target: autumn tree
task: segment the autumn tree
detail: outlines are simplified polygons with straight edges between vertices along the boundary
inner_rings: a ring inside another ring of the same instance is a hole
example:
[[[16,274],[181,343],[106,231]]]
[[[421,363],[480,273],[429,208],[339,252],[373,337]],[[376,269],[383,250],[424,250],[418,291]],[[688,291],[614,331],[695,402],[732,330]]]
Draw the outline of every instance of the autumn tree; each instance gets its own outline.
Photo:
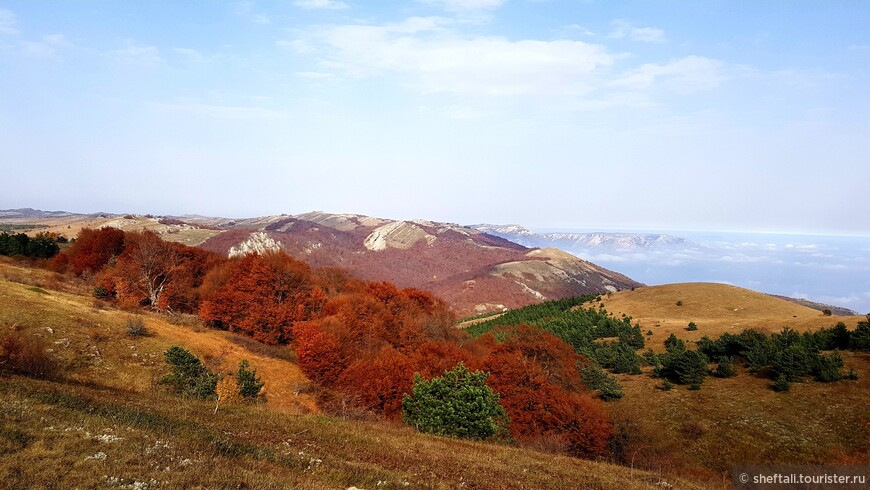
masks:
[[[579,456],[592,456],[604,454],[612,431],[612,425],[600,401],[594,400],[587,394],[570,390],[565,386],[557,383],[561,376],[553,367],[558,367],[560,363],[550,361],[550,368],[545,369],[535,356],[535,349],[530,349],[531,358],[522,347],[504,344],[495,348],[484,361],[484,367],[490,374],[487,384],[497,393],[501,394],[501,402],[511,420],[510,432],[519,441],[529,443],[545,440],[559,441],[564,450]]]
[[[260,341],[271,344],[290,342],[294,324],[319,317],[320,312],[326,300],[326,294],[312,282],[310,268],[303,262],[294,259],[282,252],[270,252],[263,254],[254,254],[230,261],[226,266],[218,268],[206,277],[203,289],[203,297],[199,311],[200,317],[213,326],[247,334]]]
[[[360,408],[382,415],[387,418],[398,419],[401,415],[401,408],[404,395],[411,392],[414,374],[414,367],[411,359],[403,353],[391,347],[386,347],[372,358],[360,358],[349,365],[339,378],[338,383],[345,393],[352,394],[354,398],[354,403]]]
[[[163,241],[156,233],[148,231],[130,233],[126,235],[124,252],[119,256],[116,263],[108,273],[114,282],[114,287],[119,301],[126,306],[147,306],[158,311],[170,311],[180,308],[191,307],[193,290],[197,285],[196,274],[206,260],[208,252],[200,252],[190,251],[183,245]]]
[[[95,229],[84,228],[78,233],[75,243],[65,252],[55,258],[56,262],[65,262],[71,271],[78,276],[88,273],[92,274],[97,272],[105,266],[112,258],[120,255],[124,252],[125,234],[122,230],[109,227]]]
[[[347,366],[348,359],[338,338],[332,333],[322,329],[320,321],[297,323],[294,328],[294,345],[300,367],[308,378],[324,386],[333,386],[337,381],[339,376]]]

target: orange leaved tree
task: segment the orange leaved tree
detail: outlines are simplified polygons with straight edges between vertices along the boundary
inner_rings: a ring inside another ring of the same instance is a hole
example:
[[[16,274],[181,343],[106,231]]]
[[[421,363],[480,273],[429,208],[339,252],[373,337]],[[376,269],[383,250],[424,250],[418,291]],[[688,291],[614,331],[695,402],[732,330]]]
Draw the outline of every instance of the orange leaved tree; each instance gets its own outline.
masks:
[[[312,282],[309,266],[303,262],[294,259],[282,252],[268,252],[264,254],[255,254],[232,260],[226,266],[217,268],[206,277],[199,314],[201,318],[213,326],[247,334],[260,341],[271,344],[285,343],[291,340],[293,324],[317,318],[326,300],[325,293]]]

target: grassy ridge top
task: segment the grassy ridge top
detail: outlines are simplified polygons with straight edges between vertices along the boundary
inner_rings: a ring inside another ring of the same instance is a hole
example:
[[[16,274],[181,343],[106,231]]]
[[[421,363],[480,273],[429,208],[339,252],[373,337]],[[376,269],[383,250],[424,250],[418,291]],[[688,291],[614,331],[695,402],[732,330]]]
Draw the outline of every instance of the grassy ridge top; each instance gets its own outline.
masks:
[[[651,286],[624,291],[602,296],[602,302],[607,310],[617,316],[628,315],[644,329],[653,331],[648,343],[655,349],[660,349],[664,340],[673,333],[688,341],[696,341],[705,336],[717,337],[727,332],[736,333],[751,328],[772,332],[788,327],[801,332],[831,326],[842,320],[851,330],[863,317],[824,316],[820,311],[762,293],[726,284],[710,283],[680,283],[657,286]],[[698,331],[685,331],[689,322],[696,322]]]

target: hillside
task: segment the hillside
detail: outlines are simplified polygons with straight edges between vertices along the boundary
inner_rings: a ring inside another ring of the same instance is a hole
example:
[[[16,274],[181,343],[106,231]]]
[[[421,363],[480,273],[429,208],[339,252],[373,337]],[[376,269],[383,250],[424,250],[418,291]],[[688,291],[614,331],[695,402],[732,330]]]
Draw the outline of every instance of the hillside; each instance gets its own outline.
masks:
[[[464,316],[518,307],[537,302],[588,293],[602,293],[643,286],[632,279],[553,248],[541,250],[531,249],[499,237],[456,224],[431,222],[426,220],[398,221],[351,214],[312,212],[294,216],[282,215],[235,219],[196,216],[164,217],[132,215],[80,214],[29,210],[0,210],[0,223],[32,227],[20,229],[30,232],[49,231],[72,237],[81,229],[109,226],[129,231],[152,230],[166,239],[232,256],[280,248],[314,266],[336,266],[344,268],[363,279],[374,281],[386,280],[403,287],[415,287],[431,291],[448,301],[459,316]]]
[[[193,223],[223,228],[227,231],[204,242],[202,248],[231,255],[270,248],[281,248],[313,265],[343,267],[366,280],[387,280],[404,287],[416,287],[431,291],[448,301],[460,316],[517,307],[539,301],[593,292],[603,292],[641,286],[629,278],[556,250],[536,251],[479,231],[454,224],[425,221],[396,221],[357,215],[341,215],[314,212],[295,216],[278,216],[234,221],[185,218]]]
[[[788,327],[801,331],[830,326],[842,320],[851,329],[863,316],[825,316],[818,310],[769,295],[730,285],[713,283],[680,283],[640,288],[633,291],[623,291],[603,296],[601,302],[609,312],[617,316],[625,314],[640,324],[644,331],[650,330],[654,333],[649,339],[654,348],[661,348],[663,340],[673,332],[685,340],[696,341],[705,336],[716,337],[726,332],[737,333],[750,327],[773,332]],[[695,322],[699,328],[695,331],[686,331],[689,322]]]
[[[407,427],[378,421],[347,421],[317,415],[304,388],[306,384],[287,349],[265,347],[205,328],[189,318],[176,324],[165,322],[168,317],[147,315],[143,318],[151,335],[134,339],[125,336],[125,324],[132,315],[94,303],[85,284],[67,281],[46,272],[0,262],[0,334],[13,330],[17,336],[42,339],[63,363],[61,380],[40,381],[14,376],[0,376],[0,476],[11,488],[85,488],[108,487],[147,488],[418,488],[555,488],[576,487],[603,489],[682,488],[706,488],[698,484],[654,473],[500,445],[422,435]],[[217,371],[231,370],[240,358],[247,357],[266,381],[266,406],[224,406],[213,416],[214,402],[189,400],[168,394],[154,382],[166,371],[161,359],[162,350],[175,343],[192,350]]]

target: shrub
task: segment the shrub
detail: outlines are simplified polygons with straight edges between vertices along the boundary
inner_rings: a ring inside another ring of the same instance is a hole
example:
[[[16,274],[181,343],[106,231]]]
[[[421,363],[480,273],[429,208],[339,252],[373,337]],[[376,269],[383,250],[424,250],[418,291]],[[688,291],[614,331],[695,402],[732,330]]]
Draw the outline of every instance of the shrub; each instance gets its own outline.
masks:
[[[698,329],[697,324],[694,322],[689,322],[687,328],[688,331],[697,331]]]
[[[851,380],[856,380],[859,378],[857,372],[853,369],[850,368],[848,372],[845,374],[844,379]]]
[[[664,391],[669,391],[675,386],[669,380],[665,379],[661,385],[661,389]]]
[[[824,309],[823,311],[823,315],[826,316],[830,316],[832,315],[832,311],[829,309]]]
[[[683,306],[683,302],[680,300],[679,300],[674,304],[679,307]]]
[[[240,392],[240,385],[238,381],[235,377],[229,376],[218,381],[215,388],[215,392],[218,406],[220,403],[229,404],[239,404],[244,400]],[[217,412],[217,404],[214,411]]]
[[[721,356],[719,360],[718,364],[713,374],[717,377],[724,378],[733,377],[737,375],[733,367],[733,362],[731,358],[727,356]]]
[[[581,376],[585,385],[592,390],[598,391],[603,400],[608,401],[622,398],[624,394],[621,387],[616,379],[596,365],[593,364],[581,369]]]
[[[132,338],[135,338],[145,336],[148,334],[147,330],[143,322],[140,318],[131,318],[127,320],[126,329],[127,335]]]
[[[8,331],[0,337],[0,372],[15,374],[41,379],[56,379],[60,374],[60,364],[47,352],[44,340],[34,337],[24,339],[21,334],[13,331]]]
[[[646,334],[647,336],[651,336],[653,335],[653,331],[652,330],[648,330]]]
[[[630,346],[622,342],[611,342],[603,345],[595,351],[595,360],[602,366],[611,370],[615,373],[641,374],[639,359],[634,349]]]
[[[771,365],[774,371],[777,376],[785,376],[789,382],[797,381],[811,372],[813,368],[813,357],[809,351],[802,345],[798,344],[794,344],[777,351],[772,357]]]
[[[165,362],[170,365],[172,370],[170,374],[163,377],[161,381],[171,387],[177,393],[194,398],[210,398],[215,394],[215,390],[218,379],[216,375],[207,369],[198,358],[184,348],[177,346],[173,346],[164,353]]]
[[[412,393],[403,397],[402,408],[404,421],[422,432],[472,439],[486,439],[496,434],[507,418],[504,408],[499,403],[500,397],[491,390],[485,382],[489,374],[482,371],[470,372],[462,362],[452,370],[444,372],[444,376],[427,381],[419,375],[415,376]]]
[[[667,352],[671,354],[681,352],[686,350],[685,342],[679,339],[673,334],[672,334],[663,342]]]
[[[257,397],[265,383],[256,375],[256,369],[249,369],[249,363],[247,359],[243,359],[240,364],[236,377],[238,386],[239,387],[238,391],[241,396],[248,399],[252,399]]]
[[[858,322],[856,329],[850,334],[849,345],[851,349],[861,351],[870,351],[870,314],[868,314],[867,319]]]
[[[666,376],[682,384],[688,384],[699,387],[703,382],[708,372],[707,359],[704,355],[696,351],[688,350],[677,353],[668,356],[664,364],[664,371]]]
[[[839,354],[834,353],[832,354],[823,354],[816,357],[813,368],[812,373],[817,381],[824,382],[830,382],[837,381],[843,378],[841,370],[843,366],[843,361]]]
[[[771,386],[774,391],[781,392],[789,392],[791,384],[788,378],[784,374],[780,374]]]

